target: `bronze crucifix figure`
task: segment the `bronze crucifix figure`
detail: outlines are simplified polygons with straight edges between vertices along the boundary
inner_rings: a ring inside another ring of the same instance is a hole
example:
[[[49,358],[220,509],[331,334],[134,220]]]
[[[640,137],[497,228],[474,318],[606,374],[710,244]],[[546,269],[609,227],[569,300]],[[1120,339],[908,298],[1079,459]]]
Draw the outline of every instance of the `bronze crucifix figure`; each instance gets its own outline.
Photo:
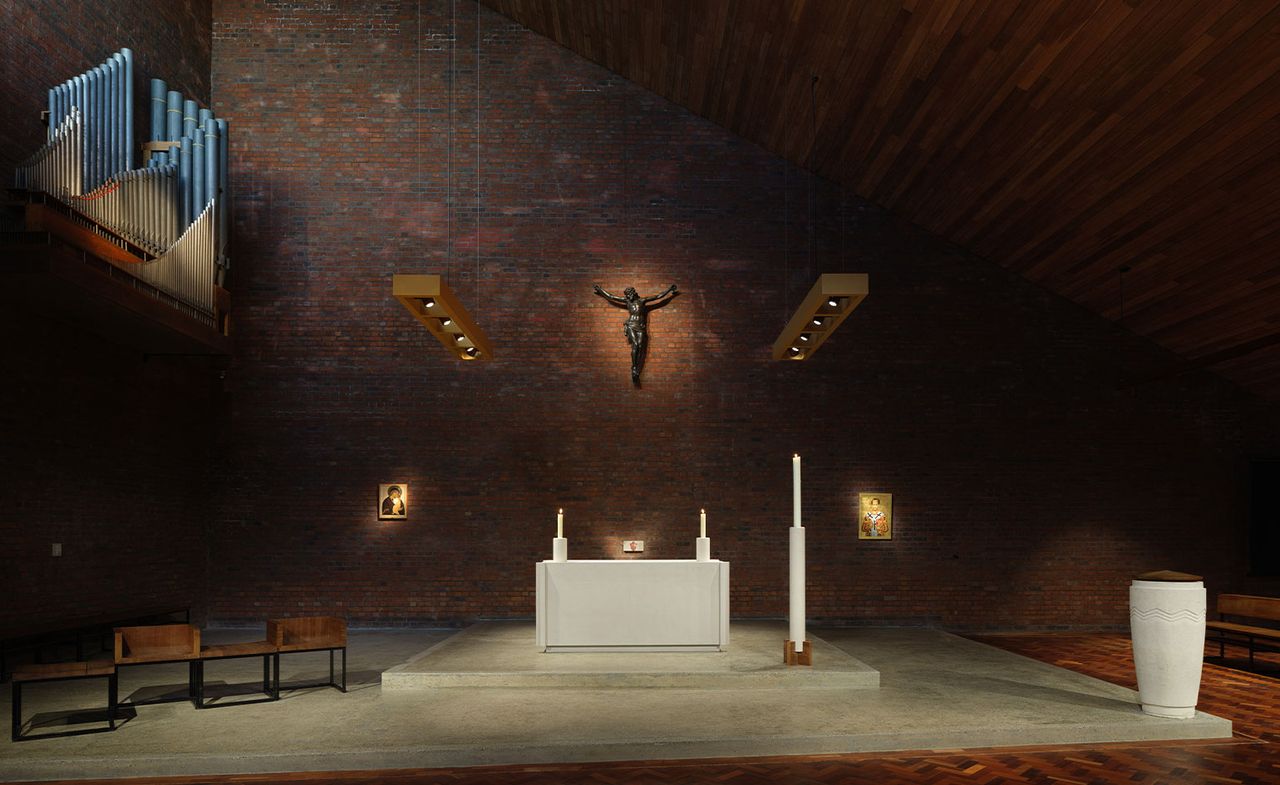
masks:
[[[666,305],[678,294],[676,284],[672,285],[662,293],[647,297],[640,297],[634,287],[627,287],[622,297],[611,294],[598,285],[594,286],[595,293],[603,297],[613,304],[628,309],[629,315],[624,324],[624,333],[631,347],[632,360],[631,373],[633,384],[638,385],[647,349],[647,335],[648,312]]]

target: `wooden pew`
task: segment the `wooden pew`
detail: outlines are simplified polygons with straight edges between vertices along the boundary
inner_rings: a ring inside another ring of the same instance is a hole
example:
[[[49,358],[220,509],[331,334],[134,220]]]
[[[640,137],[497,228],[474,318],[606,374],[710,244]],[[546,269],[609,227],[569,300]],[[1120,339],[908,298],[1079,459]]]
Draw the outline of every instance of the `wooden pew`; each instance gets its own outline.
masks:
[[[11,739],[15,742],[28,738],[39,738],[43,736],[27,737],[22,734],[22,705],[24,684],[105,677],[108,681],[108,721],[110,730],[115,730],[117,713],[117,671],[114,663],[103,661],[61,663],[24,665],[15,670],[12,675],[11,728]],[[50,735],[69,735],[65,734],[45,734]]]
[[[1217,599],[1218,620],[1207,620],[1207,640],[1219,643],[1220,657],[1225,657],[1225,645],[1230,644],[1248,647],[1250,666],[1254,664],[1254,651],[1280,652],[1280,598],[1230,594],[1220,594]],[[1256,622],[1269,623],[1269,627]]]
[[[281,653],[316,651],[329,651],[329,682],[305,685],[295,685],[292,689],[317,686],[330,686],[346,693],[346,663],[347,633],[345,620],[334,617],[299,617],[267,620],[267,640],[275,645],[274,673],[277,692],[279,687],[279,661]],[[342,654],[342,683],[335,682],[334,652],[340,650]]]
[[[194,703],[196,695],[195,685],[198,661],[200,657],[200,629],[190,624],[172,624],[115,628],[114,632],[114,662],[117,667],[138,665],[183,662],[188,662],[188,688],[186,698]],[[165,699],[146,702],[162,702],[175,699]]]

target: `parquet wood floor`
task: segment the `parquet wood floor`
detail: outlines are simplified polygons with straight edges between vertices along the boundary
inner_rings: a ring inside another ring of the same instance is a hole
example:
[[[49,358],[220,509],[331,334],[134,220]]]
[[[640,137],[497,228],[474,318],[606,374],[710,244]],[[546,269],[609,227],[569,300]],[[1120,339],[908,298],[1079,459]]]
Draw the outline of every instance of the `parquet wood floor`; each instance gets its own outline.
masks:
[[[79,785],[280,785],[287,783],[323,785],[639,785],[643,783],[695,783],[741,785],[784,783],[799,785],[884,785],[888,783],[917,783],[921,785],[1001,785],[1014,782],[1038,785],[1166,785],[1222,783],[1280,783],[1280,655],[1263,655],[1253,673],[1237,669],[1243,661],[1229,658],[1225,664],[1206,663],[1201,690],[1201,709],[1233,720],[1237,732],[1232,740],[1193,742],[1151,742],[1085,746],[926,751],[770,758],[462,768],[74,781]],[[972,635],[976,640],[1132,688],[1135,682],[1127,636],[1115,634]]]

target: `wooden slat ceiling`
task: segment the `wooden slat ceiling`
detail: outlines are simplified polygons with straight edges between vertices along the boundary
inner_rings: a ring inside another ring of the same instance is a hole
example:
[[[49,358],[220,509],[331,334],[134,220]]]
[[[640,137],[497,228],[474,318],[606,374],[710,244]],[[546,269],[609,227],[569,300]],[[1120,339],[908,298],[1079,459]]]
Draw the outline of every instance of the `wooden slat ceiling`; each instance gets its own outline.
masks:
[[[489,7],[682,106],[829,178],[930,230],[1114,320],[1119,318],[1119,269],[1126,267],[1124,325],[1181,355],[1187,367],[1206,367],[1270,399],[1280,399],[1280,3],[1243,0],[481,0]],[[817,74],[817,142],[810,155],[810,79]]]

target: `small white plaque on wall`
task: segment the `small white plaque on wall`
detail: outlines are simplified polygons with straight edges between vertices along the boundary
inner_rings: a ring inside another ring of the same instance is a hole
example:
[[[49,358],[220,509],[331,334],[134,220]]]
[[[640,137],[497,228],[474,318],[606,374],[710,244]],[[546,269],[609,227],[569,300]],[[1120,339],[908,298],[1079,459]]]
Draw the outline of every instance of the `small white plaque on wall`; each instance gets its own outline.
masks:
[[[623,540],[623,552],[629,553],[644,552],[644,541],[638,540]]]

